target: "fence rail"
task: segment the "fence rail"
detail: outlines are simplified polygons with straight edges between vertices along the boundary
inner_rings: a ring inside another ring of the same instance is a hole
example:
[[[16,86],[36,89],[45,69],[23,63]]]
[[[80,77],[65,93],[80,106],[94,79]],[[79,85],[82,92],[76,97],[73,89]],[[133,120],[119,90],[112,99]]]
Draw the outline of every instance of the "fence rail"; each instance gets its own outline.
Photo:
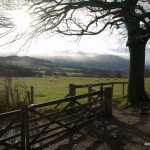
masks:
[[[69,94],[66,95],[66,97],[72,95],[72,96],[76,95],[76,89],[87,88],[88,90],[88,92],[95,91],[93,88],[94,87],[98,87],[102,89],[103,87],[107,86],[111,86],[112,90],[112,95],[114,92],[114,86],[117,85],[122,85],[122,94],[124,97],[125,93],[125,85],[129,84],[127,83],[129,82],[110,82],[106,83],[102,83],[88,84],[83,84],[79,85],[73,84],[69,84]]]
[[[14,111],[6,113],[0,114],[0,149],[19,149],[23,150],[36,149],[44,149],[57,142],[64,138],[68,137],[68,135],[74,132],[78,129],[84,126],[88,123],[95,119],[95,117],[102,115],[112,116],[112,89],[109,85],[109,87],[104,87],[97,91],[91,91],[88,93],[74,96],[75,93],[70,94],[69,97],[53,101],[43,103],[39,104],[33,104],[29,106],[24,106],[19,110]]]

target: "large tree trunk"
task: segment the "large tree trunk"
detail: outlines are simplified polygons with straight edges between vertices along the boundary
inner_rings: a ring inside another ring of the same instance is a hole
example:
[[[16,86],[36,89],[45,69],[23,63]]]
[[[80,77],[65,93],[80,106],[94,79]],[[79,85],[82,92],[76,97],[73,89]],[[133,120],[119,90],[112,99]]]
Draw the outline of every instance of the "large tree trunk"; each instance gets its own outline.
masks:
[[[138,42],[140,43],[134,42],[129,45],[130,57],[130,63],[129,76],[128,93],[128,100],[131,104],[135,105],[140,104],[140,102],[144,100],[146,97],[145,89],[144,84],[144,79],[145,61],[145,51],[146,43],[144,42]]]

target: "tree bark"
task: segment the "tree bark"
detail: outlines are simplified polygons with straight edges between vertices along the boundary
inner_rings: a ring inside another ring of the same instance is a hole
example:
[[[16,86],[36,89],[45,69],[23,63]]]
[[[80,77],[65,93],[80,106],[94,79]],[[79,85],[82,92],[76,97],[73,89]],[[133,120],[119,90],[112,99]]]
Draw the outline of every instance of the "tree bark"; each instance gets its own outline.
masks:
[[[145,63],[145,51],[146,43],[144,42],[134,42],[129,45],[130,59],[129,79],[128,90],[128,100],[131,104],[136,105],[140,104],[146,97],[144,81],[144,77]]]

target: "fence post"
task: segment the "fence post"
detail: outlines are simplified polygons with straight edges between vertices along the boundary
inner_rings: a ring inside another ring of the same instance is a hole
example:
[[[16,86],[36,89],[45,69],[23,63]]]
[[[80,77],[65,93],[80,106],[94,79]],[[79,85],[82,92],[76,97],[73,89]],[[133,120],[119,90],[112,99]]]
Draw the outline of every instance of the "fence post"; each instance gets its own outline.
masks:
[[[92,92],[92,85],[88,85],[88,93]],[[91,102],[91,97],[88,97],[88,102]]]
[[[31,104],[30,93],[30,91],[28,91],[26,92],[29,105]]]
[[[110,86],[106,86],[103,88],[104,94],[104,113],[106,116],[110,116],[111,118],[112,114],[112,87]]]
[[[28,107],[27,106],[23,106],[21,110],[21,117],[20,115],[21,119],[21,150],[29,150],[29,131],[28,116]]]
[[[101,83],[100,91],[102,92],[101,95],[101,107],[102,109],[101,110],[103,115],[104,111],[104,105],[103,98],[104,94],[103,89],[103,83]]]
[[[75,96],[76,92],[76,88],[75,88],[74,84],[69,84],[69,97],[74,96]],[[75,105],[75,103],[73,103],[72,102],[71,107],[74,107]]]
[[[124,97],[125,84],[123,82],[123,90],[122,93]]]
[[[112,95],[113,95],[114,83],[112,81]]]
[[[75,96],[76,92],[75,89],[76,91],[74,84],[69,84],[69,96]]]
[[[30,87],[31,99],[31,104],[34,104],[34,90],[33,86]]]

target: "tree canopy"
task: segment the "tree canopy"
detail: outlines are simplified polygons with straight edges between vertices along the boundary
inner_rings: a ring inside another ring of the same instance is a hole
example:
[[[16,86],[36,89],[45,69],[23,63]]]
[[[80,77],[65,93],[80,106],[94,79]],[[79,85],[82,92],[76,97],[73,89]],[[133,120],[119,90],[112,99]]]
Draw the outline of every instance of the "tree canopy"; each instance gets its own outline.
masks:
[[[135,30],[139,30],[142,34],[136,37],[136,39],[144,40],[150,38],[150,0],[29,0],[23,0],[19,1],[11,0],[3,0],[1,7],[0,22],[0,27],[11,28],[15,27],[11,19],[11,15],[4,13],[8,10],[19,9],[26,6],[29,12],[33,19],[33,21],[30,26],[30,31],[28,29],[28,34],[30,33],[30,38],[37,36],[45,32],[55,32],[62,33],[68,35],[95,35],[100,33],[105,30],[117,28],[123,34],[127,33],[123,30],[126,28],[129,30],[130,26],[134,26]]]
[[[150,27],[150,14],[149,10],[150,6],[148,0],[65,0],[57,1],[54,0],[50,1],[38,1],[38,3],[35,3],[31,4],[35,14],[39,14],[38,19],[38,20],[42,20],[39,25],[39,27],[41,27],[39,31],[42,32],[46,30],[54,29],[58,32],[63,33],[69,35],[73,35],[98,34],[104,30],[108,28],[107,27],[111,28],[114,26],[118,28],[122,27],[122,23],[130,22],[131,19],[135,20],[134,24],[136,28],[144,30],[149,33]],[[132,20],[131,23],[133,22]]]

